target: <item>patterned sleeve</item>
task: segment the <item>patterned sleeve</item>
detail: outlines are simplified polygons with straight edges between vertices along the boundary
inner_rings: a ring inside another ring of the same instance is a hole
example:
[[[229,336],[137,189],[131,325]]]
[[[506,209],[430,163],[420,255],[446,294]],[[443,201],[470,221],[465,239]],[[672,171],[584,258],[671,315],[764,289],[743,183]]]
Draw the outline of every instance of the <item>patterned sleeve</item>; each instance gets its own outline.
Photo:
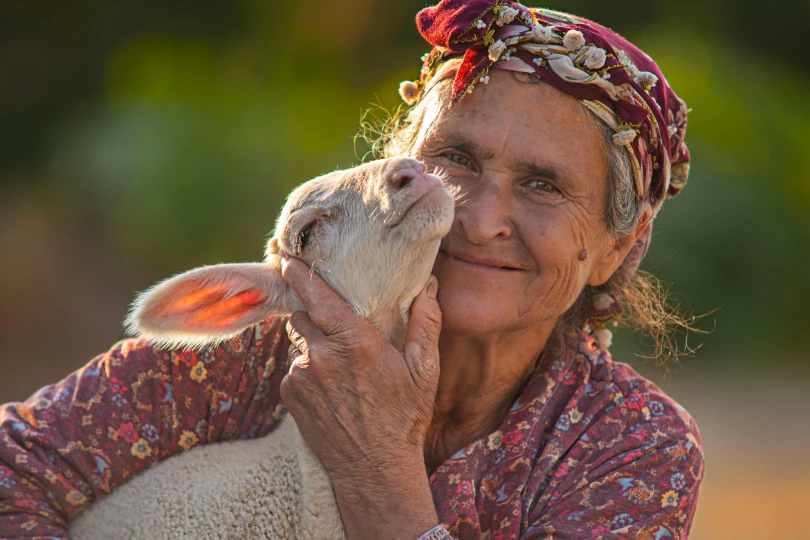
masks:
[[[704,458],[700,448],[693,437],[679,439],[656,439],[654,444],[624,450],[612,455],[573,486],[561,489],[557,500],[551,501],[543,515],[531,523],[523,536],[522,540],[551,538],[555,540],[587,538],[634,538],[646,540],[670,539],[675,540],[687,539],[697,505],[698,495],[704,472]]]
[[[281,411],[279,388],[286,371],[287,341],[284,318],[274,318],[249,329],[229,342],[199,351],[164,351],[137,340],[124,340],[60,382],[42,388],[25,402],[0,405],[0,538],[67,538],[67,523],[98,498],[137,473],[195,445],[231,439],[260,437],[271,430]]]

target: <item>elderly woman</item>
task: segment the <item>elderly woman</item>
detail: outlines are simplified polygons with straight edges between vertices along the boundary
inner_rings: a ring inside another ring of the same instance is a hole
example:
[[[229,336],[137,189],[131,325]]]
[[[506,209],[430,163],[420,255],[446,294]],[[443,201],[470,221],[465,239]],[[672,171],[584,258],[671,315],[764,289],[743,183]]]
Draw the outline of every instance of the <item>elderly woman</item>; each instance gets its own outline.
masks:
[[[299,260],[289,259],[283,273],[309,311],[267,321],[229,343],[197,353],[160,351],[136,340],[125,341],[58,384],[46,387],[26,402],[0,406],[0,537],[63,537],[69,521],[100,496],[148,466],[198,444],[266,435],[286,406],[329,473],[348,538],[599,538],[604,537],[687,538],[704,472],[699,432],[690,415],[652,383],[609,356],[611,331],[620,317],[660,337],[668,322],[686,323],[666,308],[648,277],[636,270],[649,244],[653,220],[665,199],[679,193],[687,178],[689,155],[683,142],[687,110],[649,57],[609,29],[580,18],[510,2],[446,0],[416,17],[420,31],[434,49],[425,56],[420,80],[402,84],[401,93],[411,108],[383,139],[385,155],[415,155],[461,190],[453,231],[443,243],[430,281],[414,302],[408,340],[402,352],[392,348],[368,323],[351,315],[346,304]]]

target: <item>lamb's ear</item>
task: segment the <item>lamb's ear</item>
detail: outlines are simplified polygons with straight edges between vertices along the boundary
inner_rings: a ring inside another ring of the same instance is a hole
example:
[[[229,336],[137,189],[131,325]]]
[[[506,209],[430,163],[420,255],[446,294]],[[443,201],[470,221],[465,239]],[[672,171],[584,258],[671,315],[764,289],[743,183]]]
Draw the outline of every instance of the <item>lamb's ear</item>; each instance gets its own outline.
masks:
[[[197,268],[166,280],[141,293],[135,301],[126,322],[128,331],[166,347],[199,347],[232,338],[248,327],[272,315],[290,313],[294,294],[281,276],[280,257],[274,256],[264,263],[224,264]]]

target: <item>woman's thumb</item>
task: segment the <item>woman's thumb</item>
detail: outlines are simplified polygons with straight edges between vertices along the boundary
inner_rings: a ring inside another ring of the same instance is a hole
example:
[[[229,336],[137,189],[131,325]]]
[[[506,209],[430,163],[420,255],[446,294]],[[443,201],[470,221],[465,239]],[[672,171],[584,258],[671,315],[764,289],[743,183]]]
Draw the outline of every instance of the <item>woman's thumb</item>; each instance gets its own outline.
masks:
[[[438,368],[439,362],[438,345],[441,326],[441,313],[437,299],[438,287],[438,282],[435,276],[431,275],[426,284],[414,300],[411,307],[409,325],[403,350],[405,359],[413,375],[424,375],[432,373]]]

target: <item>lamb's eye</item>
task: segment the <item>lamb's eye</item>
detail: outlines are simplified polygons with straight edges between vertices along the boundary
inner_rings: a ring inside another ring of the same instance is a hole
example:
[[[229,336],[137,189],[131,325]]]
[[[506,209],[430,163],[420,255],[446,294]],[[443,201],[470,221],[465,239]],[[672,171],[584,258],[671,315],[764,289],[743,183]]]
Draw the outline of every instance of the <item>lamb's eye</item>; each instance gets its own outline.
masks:
[[[305,227],[304,227],[299,235],[299,253],[303,251],[306,247],[308,243],[310,235],[316,223],[317,222],[313,221]]]

